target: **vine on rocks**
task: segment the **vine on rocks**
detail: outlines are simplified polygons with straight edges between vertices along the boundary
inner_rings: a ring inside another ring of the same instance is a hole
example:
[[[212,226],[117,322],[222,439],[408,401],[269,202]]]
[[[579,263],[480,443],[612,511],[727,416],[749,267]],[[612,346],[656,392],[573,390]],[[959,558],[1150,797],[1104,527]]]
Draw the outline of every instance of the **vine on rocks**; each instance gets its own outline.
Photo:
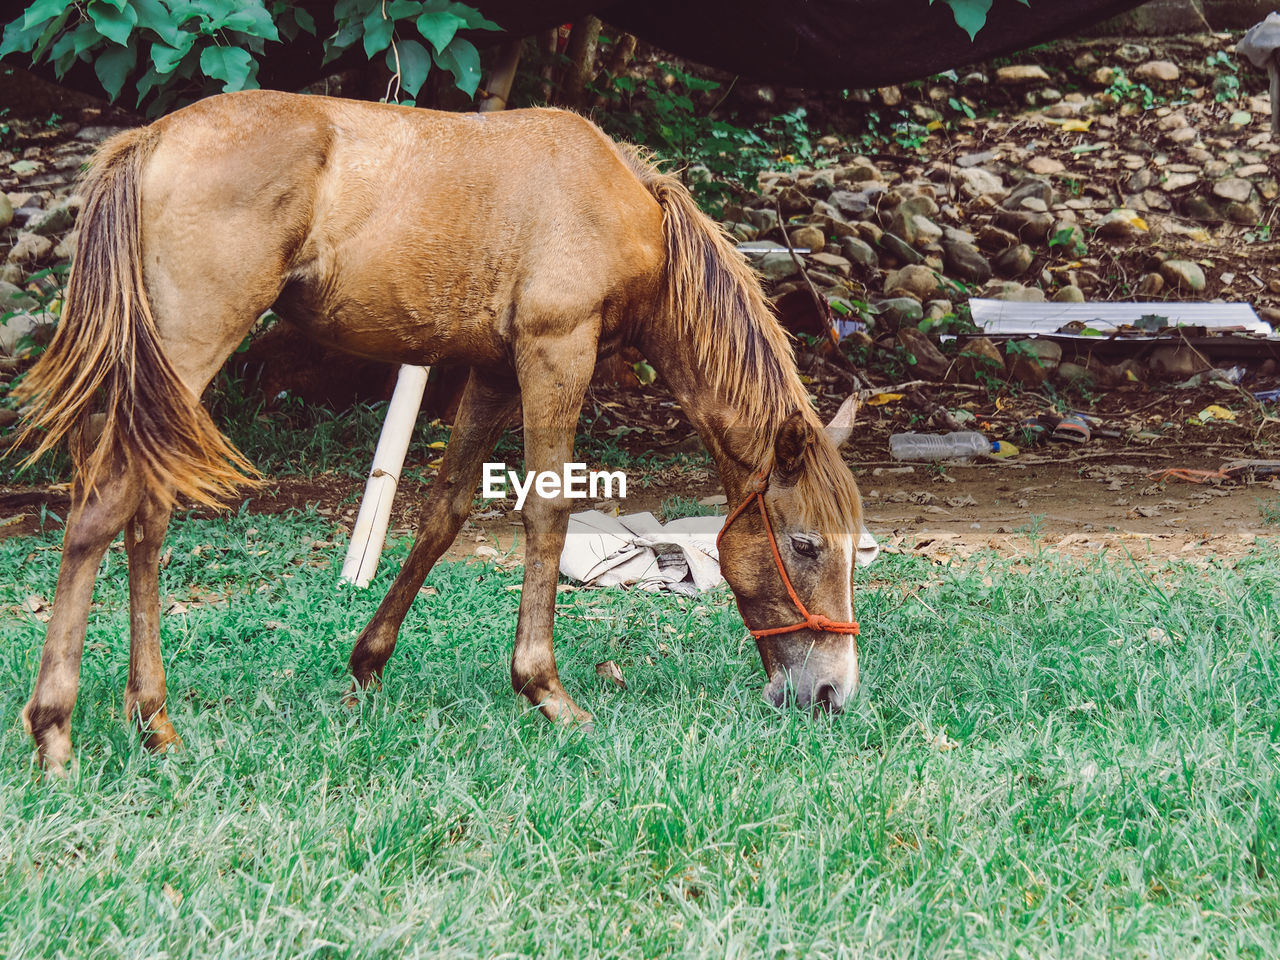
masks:
[[[156,116],[180,102],[217,92],[255,88],[261,60],[269,55],[267,44],[292,42],[302,34],[318,36],[316,19],[303,6],[283,0],[91,0],[81,5],[58,0],[36,0],[4,27],[0,58],[17,53],[30,53],[32,63],[49,62],[61,78],[79,62],[91,63],[106,95],[114,102],[132,77],[138,106],[147,101],[147,113]],[[360,42],[369,61],[382,54],[393,75],[396,91],[415,98],[433,66],[448,70],[461,91],[474,96],[481,75],[477,48],[458,31],[500,29],[471,6],[449,0],[343,0],[333,7],[333,32],[324,41],[325,64]]]

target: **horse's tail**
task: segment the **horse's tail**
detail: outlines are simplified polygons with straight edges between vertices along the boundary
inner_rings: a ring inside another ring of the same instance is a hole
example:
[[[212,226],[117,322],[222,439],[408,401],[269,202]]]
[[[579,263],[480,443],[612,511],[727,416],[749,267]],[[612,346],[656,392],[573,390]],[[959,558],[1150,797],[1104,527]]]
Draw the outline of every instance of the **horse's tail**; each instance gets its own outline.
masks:
[[[60,321],[50,345],[13,392],[30,408],[14,446],[35,445],[24,466],[67,439],[80,482],[79,493],[86,498],[112,469],[123,467],[138,476],[150,493],[172,503],[178,494],[207,505],[220,505],[254,470],[247,460],[217,429],[198,399],[183,383],[162,350],[156,321],[146,292],[140,230],[142,171],[159,135],[149,128],[127,132],[107,142],[98,154],[84,182],[77,251],[68,282]]]

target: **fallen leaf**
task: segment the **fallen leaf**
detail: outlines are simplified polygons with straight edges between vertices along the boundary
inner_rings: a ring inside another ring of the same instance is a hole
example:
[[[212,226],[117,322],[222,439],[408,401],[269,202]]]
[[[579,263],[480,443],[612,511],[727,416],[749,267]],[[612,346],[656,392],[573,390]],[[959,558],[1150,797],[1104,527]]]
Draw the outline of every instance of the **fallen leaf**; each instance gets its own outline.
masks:
[[[162,884],[162,894],[171,902],[174,907],[180,906],[184,899],[184,895],[173,887],[170,883],[166,882]]]
[[[620,668],[613,660],[608,660],[597,663],[595,668],[597,675],[608,680],[621,689],[626,689],[627,685]]]

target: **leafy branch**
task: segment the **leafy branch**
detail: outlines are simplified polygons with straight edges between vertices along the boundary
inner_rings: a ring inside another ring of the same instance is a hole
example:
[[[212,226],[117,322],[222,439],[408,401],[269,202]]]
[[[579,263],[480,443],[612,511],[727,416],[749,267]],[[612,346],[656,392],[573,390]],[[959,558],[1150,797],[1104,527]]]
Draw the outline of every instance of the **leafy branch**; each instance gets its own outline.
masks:
[[[138,105],[148,102],[147,113],[156,116],[180,102],[223,91],[257,88],[259,66],[269,54],[268,44],[292,42],[302,34],[318,36],[316,19],[303,6],[284,0],[90,0],[86,3],[68,3],[63,0],[34,0],[21,15],[7,24],[0,42],[0,58],[19,53],[29,53],[33,63],[49,62],[60,79],[78,63],[91,63],[102,88],[114,102],[132,76]],[[343,0],[333,7],[333,33],[324,40],[324,63],[329,63],[359,42],[369,61],[382,54],[399,92],[416,98],[433,65],[450,72],[458,88],[473,96],[480,80],[479,52],[459,31],[500,29],[471,6],[449,0]]]

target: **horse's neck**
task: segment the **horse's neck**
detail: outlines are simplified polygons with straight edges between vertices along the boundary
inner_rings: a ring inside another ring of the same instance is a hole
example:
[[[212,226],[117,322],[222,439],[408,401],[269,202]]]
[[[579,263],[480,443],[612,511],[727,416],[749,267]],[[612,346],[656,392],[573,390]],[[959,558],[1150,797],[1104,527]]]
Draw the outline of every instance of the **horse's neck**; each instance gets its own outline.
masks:
[[[747,415],[733,399],[713,391],[710,373],[701,369],[691,348],[677,337],[668,335],[652,338],[645,348],[645,354],[658,370],[697,432],[716,465],[726,495],[733,504],[743,496],[752,477],[768,464],[754,462],[747,443],[748,431],[763,427],[751,423]]]

